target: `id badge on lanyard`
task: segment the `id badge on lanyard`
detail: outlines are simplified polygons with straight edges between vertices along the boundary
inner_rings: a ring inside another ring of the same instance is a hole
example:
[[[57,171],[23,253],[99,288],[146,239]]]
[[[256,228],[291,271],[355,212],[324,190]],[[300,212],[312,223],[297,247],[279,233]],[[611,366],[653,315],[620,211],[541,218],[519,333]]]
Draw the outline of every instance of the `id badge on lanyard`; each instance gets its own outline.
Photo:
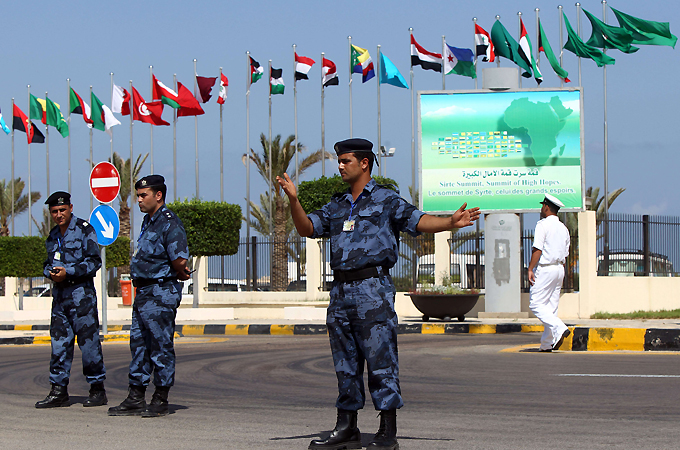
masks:
[[[354,230],[355,226],[355,220],[352,220],[352,217],[353,209],[358,201],[361,199],[363,193],[359,195],[355,201],[351,203],[350,214],[348,219],[343,222],[343,231],[346,232],[350,232]]]

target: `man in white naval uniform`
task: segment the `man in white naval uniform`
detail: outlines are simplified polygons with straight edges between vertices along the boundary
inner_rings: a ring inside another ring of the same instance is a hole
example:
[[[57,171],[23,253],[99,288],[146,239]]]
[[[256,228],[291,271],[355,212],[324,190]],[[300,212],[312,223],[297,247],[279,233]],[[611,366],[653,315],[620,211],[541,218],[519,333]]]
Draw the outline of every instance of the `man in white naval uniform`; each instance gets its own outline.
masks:
[[[528,278],[531,285],[530,292],[530,309],[545,326],[540,345],[540,352],[550,352],[559,348],[565,338],[571,335],[568,327],[557,317],[557,313],[561,287],[564,277],[564,265],[569,252],[570,238],[568,228],[558,220],[557,211],[565,205],[552,195],[546,194],[543,201],[540,215],[541,219],[536,226],[531,258],[528,269]]]

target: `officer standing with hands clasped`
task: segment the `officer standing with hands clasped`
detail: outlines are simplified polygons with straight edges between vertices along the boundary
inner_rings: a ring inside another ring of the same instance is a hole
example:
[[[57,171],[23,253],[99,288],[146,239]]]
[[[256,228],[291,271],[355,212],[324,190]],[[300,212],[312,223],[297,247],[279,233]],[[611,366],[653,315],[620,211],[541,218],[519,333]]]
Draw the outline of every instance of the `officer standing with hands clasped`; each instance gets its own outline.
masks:
[[[83,406],[88,407],[105,405],[107,401],[104,385],[105,371],[101,344],[99,338],[99,324],[96,293],[93,278],[102,264],[95,229],[87,222],[73,215],[73,206],[70,202],[70,193],[59,191],[49,196],[46,202],[52,219],[56,223],[46,240],[47,259],[44,264],[44,276],[54,281],[50,328],[51,344],[50,377],[51,390],[45,399],[36,403],[35,408],[47,408],[69,406],[70,401],[67,389],[74,353],[74,342],[76,338],[82,353],[83,374],[90,385],[89,397],[83,402]]]
[[[129,389],[127,398],[118,406],[110,408],[108,414],[114,416],[140,415],[144,417],[155,417],[168,415],[168,393],[175,380],[175,367],[174,336],[176,312],[181,300],[182,280],[188,280],[190,273],[186,267],[189,256],[186,232],[179,218],[165,206],[166,185],[162,175],[149,175],[139,180],[135,185],[138,204],[141,212],[146,213],[142,223],[137,250],[131,261],[131,275],[137,292],[134,300],[130,333],[130,346],[132,357],[129,369]],[[155,390],[148,408],[145,401],[145,392],[153,371]]]
[[[541,219],[536,226],[531,258],[528,269],[528,277],[531,285],[530,292],[530,309],[544,325],[544,332],[542,336],[539,351],[544,352],[552,352],[560,347],[564,339],[570,335],[570,330],[557,316],[560,293],[564,276],[564,264],[569,253],[570,239],[569,232],[565,225],[561,223],[556,213],[565,205],[555,197],[549,194],[545,194],[540,215]]]
[[[363,380],[364,360],[367,366],[369,388],[375,409],[380,411],[380,426],[368,449],[397,449],[396,409],[403,406],[398,377],[397,333],[397,318],[394,306],[395,289],[388,271],[397,262],[399,233],[403,231],[415,236],[423,232],[439,232],[471,225],[479,216],[479,208],[466,209],[467,204],[463,204],[451,217],[437,217],[425,214],[399,196],[397,192],[378,184],[370,177],[374,159],[371,142],[364,139],[349,139],[335,144],[341,178],[350,185],[347,192],[334,195],[329,204],[307,215],[304,211],[297,197],[296,187],[287,174],[276,179],[290,200],[291,212],[299,236],[318,238],[331,237],[331,267],[334,272],[334,280],[330,294],[331,298],[327,313],[327,326],[338,383],[337,414],[336,426],[328,439],[311,441],[309,449],[362,449],[360,432],[357,426],[357,411],[364,407],[365,397]]]

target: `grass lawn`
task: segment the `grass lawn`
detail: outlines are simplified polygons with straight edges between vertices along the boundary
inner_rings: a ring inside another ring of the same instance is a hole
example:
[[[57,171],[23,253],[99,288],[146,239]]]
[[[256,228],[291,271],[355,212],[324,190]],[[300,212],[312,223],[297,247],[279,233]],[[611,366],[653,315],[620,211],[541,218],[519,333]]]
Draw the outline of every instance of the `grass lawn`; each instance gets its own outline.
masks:
[[[645,311],[640,310],[630,313],[624,313],[620,314],[614,313],[596,313],[591,315],[591,319],[673,319],[680,318],[680,309],[675,309],[673,310]]]

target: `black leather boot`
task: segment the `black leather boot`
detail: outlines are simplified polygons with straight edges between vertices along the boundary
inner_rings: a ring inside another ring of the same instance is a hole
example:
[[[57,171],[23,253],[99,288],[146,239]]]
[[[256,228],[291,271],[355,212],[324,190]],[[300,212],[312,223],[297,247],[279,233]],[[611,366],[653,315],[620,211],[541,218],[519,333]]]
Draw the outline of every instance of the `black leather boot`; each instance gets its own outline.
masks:
[[[157,417],[164,416],[169,414],[168,401],[169,386],[156,386],[152,399],[146,409],[142,414],[143,418]]]
[[[109,408],[108,413],[109,416],[120,416],[141,415],[146,408],[145,396],[146,386],[129,385],[128,397],[118,406]]]
[[[67,386],[61,386],[53,384],[50,391],[44,400],[36,402],[35,407],[40,408],[66,407],[70,406],[70,401],[69,396],[67,390]]]
[[[108,402],[103,382],[100,382],[91,384],[89,392],[89,397],[83,402],[83,406],[86,407],[102,406],[107,404]]]
[[[360,431],[357,426],[357,411],[350,411],[338,409],[336,426],[327,439],[321,440],[312,440],[308,448],[311,449],[328,449],[332,450],[351,449],[360,449],[362,448]]]
[[[400,449],[396,437],[397,432],[396,417],[396,410],[380,411],[380,425],[376,434],[367,447],[369,449],[396,450]]]

